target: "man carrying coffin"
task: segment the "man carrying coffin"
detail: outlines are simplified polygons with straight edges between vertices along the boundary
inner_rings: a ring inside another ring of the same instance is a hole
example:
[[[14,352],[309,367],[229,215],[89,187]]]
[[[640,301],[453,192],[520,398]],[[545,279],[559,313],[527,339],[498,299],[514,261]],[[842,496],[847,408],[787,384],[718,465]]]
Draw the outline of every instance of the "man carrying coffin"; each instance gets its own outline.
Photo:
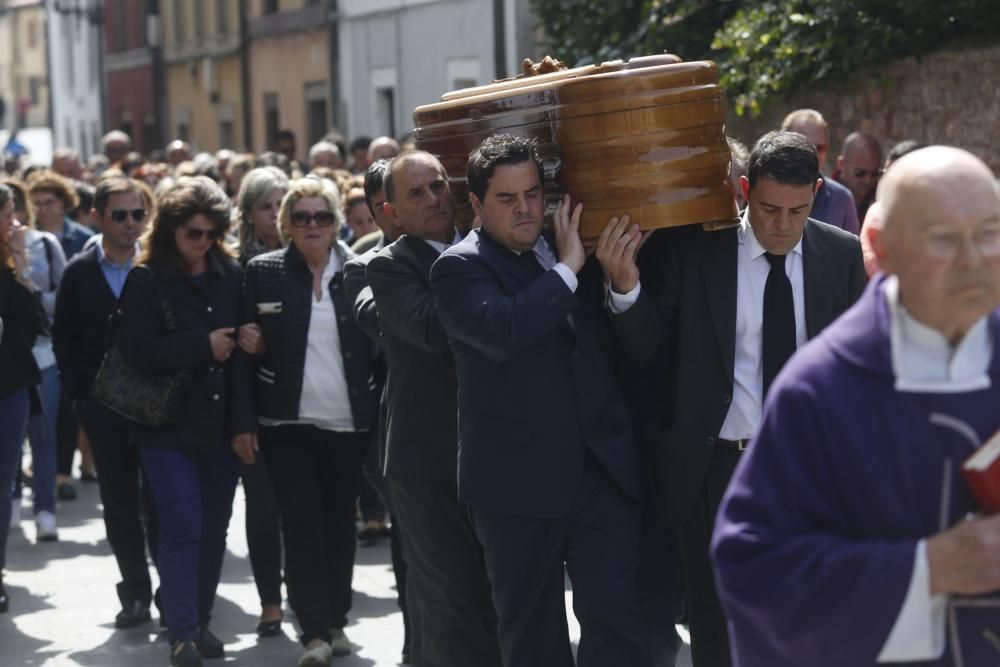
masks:
[[[1000,192],[987,166],[963,150],[938,146],[915,151],[896,162],[879,187],[885,226],[871,235],[882,269],[853,308],[795,355],[779,375],[766,402],[761,426],[720,507],[713,545],[719,591],[727,615],[734,661],[738,666],[915,664],[972,666],[997,664],[1000,622],[1000,517],[967,517],[978,509],[961,476],[963,462],[1000,427]]]

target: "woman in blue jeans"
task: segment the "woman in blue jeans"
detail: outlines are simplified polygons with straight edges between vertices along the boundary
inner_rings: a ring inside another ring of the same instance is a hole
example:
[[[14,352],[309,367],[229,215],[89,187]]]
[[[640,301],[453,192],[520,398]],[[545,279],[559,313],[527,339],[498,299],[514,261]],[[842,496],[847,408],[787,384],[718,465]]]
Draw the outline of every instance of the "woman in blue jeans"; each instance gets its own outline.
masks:
[[[0,442],[0,614],[8,611],[9,601],[3,585],[7,540],[11,515],[11,492],[27,428],[31,402],[30,395],[41,379],[32,351],[35,340],[42,331],[40,315],[35,296],[28,285],[24,229],[15,219],[12,191],[4,185],[0,185],[0,329]]]
[[[179,417],[169,425],[155,429],[132,422],[129,439],[139,447],[143,466],[149,478],[160,519],[159,564],[161,599],[171,645],[171,664],[180,667],[198,667],[204,658],[218,658],[223,656],[223,644],[208,629],[225,551],[226,537],[238,472],[237,460],[228,445],[227,420],[229,357],[234,349],[242,271],[222,242],[230,219],[230,201],[217,184],[204,177],[182,178],[159,195],[156,214],[142,242],[143,250],[127,279],[119,304],[122,311],[118,340],[126,362],[137,372],[154,377],[185,371],[191,378],[186,390],[180,392]]]

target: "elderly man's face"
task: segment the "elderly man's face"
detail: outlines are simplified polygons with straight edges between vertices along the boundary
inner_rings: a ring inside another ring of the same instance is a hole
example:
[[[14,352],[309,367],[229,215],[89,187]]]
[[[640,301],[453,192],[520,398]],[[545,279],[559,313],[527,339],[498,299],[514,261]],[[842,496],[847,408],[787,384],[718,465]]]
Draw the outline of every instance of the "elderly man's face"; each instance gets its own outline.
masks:
[[[861,145],[852,148],[844,155],[838,156],[837,164],[843,184],[851,190],[856,202],[860,203],[869,197],[876,188],[881,172],[881,153],[867,146]]]
[[[385,205],[386,210],[408,235],[449,243],[454,233],[453,215],[454,211],[454,200],[446,175],[438,162],[429,156],[417,155],[395,168],[393,173],[394,185],[394,201]]]
[[[323,167],[334,169],[340,169],[343,165],[343,161],[340,156],[339,152],[325,150],[317,152],[314,156],[312,164],[310,166],[314,168]]]
[[[901,194],[885,222],[886,228],[872,239],[882,267],[888,273],[897,274],[900,285],[900,298],[907,311],[919,321],[938,330],[955,342],[979,319],[1000,305],[1000,196],[994,183],[978,174],[969,177],[959,176],[934,182],[924,179],[918,187],[909,187]]]

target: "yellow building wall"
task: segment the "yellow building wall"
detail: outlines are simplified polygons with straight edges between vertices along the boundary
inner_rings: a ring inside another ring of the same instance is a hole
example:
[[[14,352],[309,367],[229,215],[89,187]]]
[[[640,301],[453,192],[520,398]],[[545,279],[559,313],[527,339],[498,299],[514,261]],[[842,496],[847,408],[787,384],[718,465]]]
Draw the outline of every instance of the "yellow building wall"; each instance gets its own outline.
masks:
[[[204,58],[168,66],[166,75],[167,95],[169,113],[168,132],[169,139],[182,138],[182,124],[187,126],[187,138],[195,150],[216,151],[222,148],[242,149],[244,136],[240,71],[240,61],[237,55],[220,59]],[[222,135],[223,123],[229,123],[231,139],[225,141]]]

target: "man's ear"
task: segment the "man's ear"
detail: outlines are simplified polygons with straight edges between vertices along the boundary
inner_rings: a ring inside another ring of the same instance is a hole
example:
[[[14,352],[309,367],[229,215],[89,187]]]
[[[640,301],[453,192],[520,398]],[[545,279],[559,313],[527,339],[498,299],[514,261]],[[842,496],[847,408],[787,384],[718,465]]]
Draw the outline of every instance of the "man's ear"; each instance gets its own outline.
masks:
[[[478,197],[475,193],[469,192],[469,200],[475,213],[476,217],[481,217],[482,203]]]
[[[98,211],[95,206],[89,213],[89,216],[92,222],[95,227],[100,227],[101,221],[101,217]]]
[[[382,203],[383,212],[391,219],[398,222],[399,218],[398,213],[394,206],[389,202],[387,201]]]
[[[814,193],[813,191],[814,196],[817,194],[820,188],[823,184],[823,178],[818,178],[814,186]]]
[[[836,159],[836,167],[838,171],[842,173],[844,172],[846,163],[843,155],[839,155]]]
[[[749,196],[750,184],[747,176],[743,174],[740,178],[739,182],[740,192],[744,200],[748,202],[749,200]]]

